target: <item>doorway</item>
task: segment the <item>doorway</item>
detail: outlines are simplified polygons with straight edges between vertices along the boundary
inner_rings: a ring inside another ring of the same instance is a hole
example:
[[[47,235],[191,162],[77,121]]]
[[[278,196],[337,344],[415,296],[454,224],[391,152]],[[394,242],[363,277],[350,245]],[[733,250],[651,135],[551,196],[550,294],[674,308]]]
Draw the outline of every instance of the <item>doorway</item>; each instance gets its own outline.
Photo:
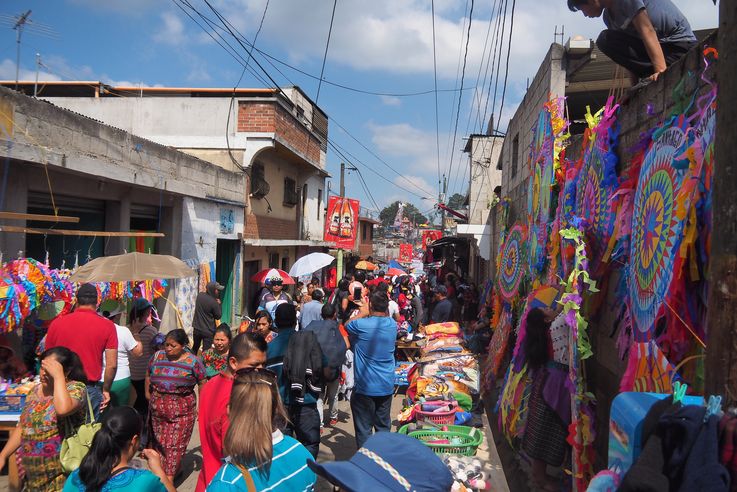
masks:
[[[254,260],[252,261],[246,261],[244,264],[243,278],[244,276],[244,300],[243,304],[245,313],[252,317],[254,316],[259,302],[257,296],[260,290],[260,284],[250,281],[251,277],[261,271],[261,260]]]
[[[234,283],[236,259],[238,254],[239,240],[231,240],[217,239],[216,262],[216,270],[215,275],[217,282],[225,287],[220,296],[222,310],[221,321],[233,326],[234,298]]]

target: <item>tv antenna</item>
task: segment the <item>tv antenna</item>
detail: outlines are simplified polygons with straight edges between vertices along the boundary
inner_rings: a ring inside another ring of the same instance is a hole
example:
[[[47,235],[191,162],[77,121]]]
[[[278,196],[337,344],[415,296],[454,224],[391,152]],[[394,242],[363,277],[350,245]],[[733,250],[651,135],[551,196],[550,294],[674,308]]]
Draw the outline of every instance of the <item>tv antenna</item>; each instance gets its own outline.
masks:
[[[558,27],[560,27],[556,25],[555,27],[554,36],[554,42],[558,42],[558,37],[560,37],[560,44],[563,45],[564,43],[565,30],[565,26],[563,25],[559,26],[561,27],[561,32],[558,32]]]
[[[16,63],[16,81],[15,88],[18,89],[21,49],[22,34],[27,29],[30,34],[46,37],[54,40],[58,40],[59,36],[51,27],[44,24],[38,23],[30,19],[32,11],[30,9],[21,14],[13,16],[5,14],[0,14],[0,24],[11,28],[16,31],[16,42],[17,46]]]

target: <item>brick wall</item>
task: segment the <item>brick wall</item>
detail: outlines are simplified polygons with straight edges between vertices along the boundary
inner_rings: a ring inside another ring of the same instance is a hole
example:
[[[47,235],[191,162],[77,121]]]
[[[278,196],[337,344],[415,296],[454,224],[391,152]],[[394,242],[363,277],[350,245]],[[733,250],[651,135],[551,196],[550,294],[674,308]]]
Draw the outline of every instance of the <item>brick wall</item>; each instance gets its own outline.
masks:
[[[264,216],[260,216],[253,214],[246,215],[245,230],[245,237],[251,239],[274,239],[278,240],[289,239],[299,239],[298,234],[298,225],[297,221],[287,220]]]
[[[278,139],[289,146],[294,150],[305,156],[317,166],[320,162],[320,144],[296,118],[276,102],[261,102],[241,101],[239,105],[238,120],[238,132],[255,132],[276,133]]]

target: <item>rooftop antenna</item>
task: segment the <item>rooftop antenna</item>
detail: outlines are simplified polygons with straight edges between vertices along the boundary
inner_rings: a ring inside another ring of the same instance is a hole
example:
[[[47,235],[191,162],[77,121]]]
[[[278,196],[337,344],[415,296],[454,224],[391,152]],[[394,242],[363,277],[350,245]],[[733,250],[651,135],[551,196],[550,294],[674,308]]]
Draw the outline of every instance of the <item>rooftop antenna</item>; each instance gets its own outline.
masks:
[[[16,83],[15,88],[18,89],[19,74],[20,66],[21,40],[23,32],[27,31],[31,34],[49,38],[53,40],[58,40],[59,36],[51,27],[44,24],[38,23],[30,19],[31,11],[30,9],[24,13],[13,16],[6,14],[0,14],[0,25],[10,27],[16,31],[17,54],[16,59]]]
[[[558,38],[560,35],[560,44],[563,45],[564,43],[565,30],[565,26],[563,25],[559,26],[561,27],[561,32],[558,32],[557,28],[560,27],[556,25],[555,27],[554,36],[554,43],[558,43]]]
[[[25,26],[32,11],[30,9],[22,14],[18,18],[14,25],[13,29],[16,30],[17,55],[16,58],[16,78],[15,89],[18,90],[19,72],[20,65],[21,43],[21,39],[23,30]]]

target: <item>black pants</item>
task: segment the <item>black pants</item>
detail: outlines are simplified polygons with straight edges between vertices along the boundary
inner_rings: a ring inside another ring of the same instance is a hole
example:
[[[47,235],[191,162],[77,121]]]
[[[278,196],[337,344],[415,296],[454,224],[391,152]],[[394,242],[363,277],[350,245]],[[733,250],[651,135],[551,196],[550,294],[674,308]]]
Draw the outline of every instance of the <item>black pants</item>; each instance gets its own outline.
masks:
[[[654,68],[643,42],[639,37],[634,37],[623,32],[608,29],[601,32],[596,42],[599,49],[616,63],[625,68],[640,78],[648,77],[654,73]],[[670,66],[677,61],[696,45],[696,42],[677,42],[660,44],[664,54],[666,66]]]
[[[306,447],[313,457],[317,458],[320,441],[320,419],[317,406],[314,402],[313,404],[293,404],[288,406],[288,412],[295,438]]]
[[[213,342],[214,334],[205,335],[195,332],[193,335],[193,342],[192,353],[197,355],[202,343],[202,350],[204,351],[210,348]]]
[[[145,380],[131,380],[131,383],[136,393],[136,400],[133,406],[142,418],[145,424],[144,424],[142,432],[143,435],[140,436],[141,444],[146,445],[148,441],[148,437],[147,432],[148,428],[147,421],[149,403],[145,395]]]
[[[351,408],[353,416],[356,441],[358,448],[362,447],[367,439],[373,434],[374,429],[378,432],[384,431],[389,432],[391,429],[391,411],[392,395],[382,396],[370,396],[354,393],[351,398]]]

